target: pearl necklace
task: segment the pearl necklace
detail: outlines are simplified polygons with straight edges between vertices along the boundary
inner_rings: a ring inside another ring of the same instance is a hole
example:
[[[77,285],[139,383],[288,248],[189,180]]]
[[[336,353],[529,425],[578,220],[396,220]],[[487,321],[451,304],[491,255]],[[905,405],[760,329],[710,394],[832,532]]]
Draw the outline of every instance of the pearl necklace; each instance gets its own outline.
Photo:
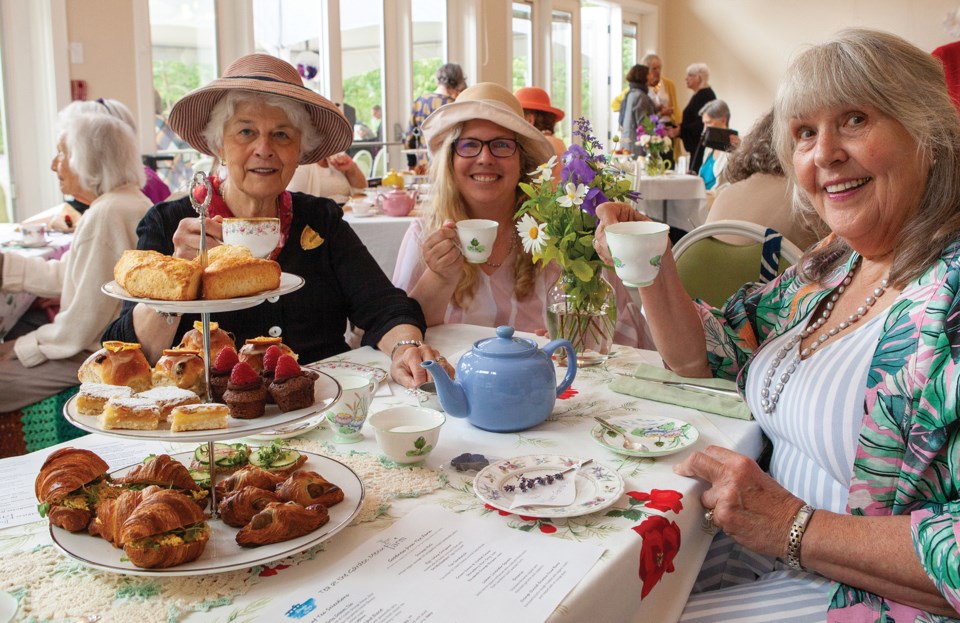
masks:
[[[841,283],[829,297],[819,318],[798,334],[794,336],[779,348],[774,358],[762,379],[761,406],[764,412],[769,415],[774,413],[782,391],[801,359],[808,356],[830,338],[858,322],[885,292],[889,282],[886,278],[866,297],[863,305],[859,306],[855,312],[837,326],[831,328],[821,335],[809,346],[796,354],[771,391],[770,386],[778,368],[787,354],[805,338],[809,336],[826,323],[840,296],[850,284],[859,261],[859,259]]]

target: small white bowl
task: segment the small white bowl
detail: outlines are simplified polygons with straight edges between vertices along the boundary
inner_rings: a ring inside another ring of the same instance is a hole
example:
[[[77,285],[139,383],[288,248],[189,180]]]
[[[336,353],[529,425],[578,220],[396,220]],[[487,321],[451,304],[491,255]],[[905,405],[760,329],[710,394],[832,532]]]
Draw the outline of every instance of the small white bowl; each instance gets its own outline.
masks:
[[[369,416],[368,423],[374,429],[377,442],[382,453],[397,464],[410,464],[423,462],[436,445],[439,438],[440,430],[446,419],[444,414],[430,408],[404,406],[389,408]]]

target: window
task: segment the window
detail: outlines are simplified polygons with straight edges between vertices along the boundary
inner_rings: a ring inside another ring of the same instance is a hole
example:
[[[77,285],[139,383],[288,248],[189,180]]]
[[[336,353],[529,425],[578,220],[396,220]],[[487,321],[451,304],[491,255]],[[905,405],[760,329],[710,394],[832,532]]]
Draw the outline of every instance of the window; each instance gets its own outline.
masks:
[[[552,36],[551,40],[552,52],[551,88],[550,92],[552,104],[565,112],[564,118],[557,126],[557,131],[561,139],[567,144],[571,135],[571,119],[573,115],[572,76],[571,72],[573,47],[572,26],[572,13],[560,11],[552,11]]]
[[[446,45],[445,39],[446,27],[446,0],[412,0],[413,56],[413,80],[411,100],[435,90],[437,86],[436,77],[437,70],[444,64]]]
[[[149,9],[152,47],[156,142],[157,150],[155,163],[159,174],[174,192],[186,189],[193,169],[192,164],[200,155],[179,138],[167,124],[166,119],[173,104],[188,92],[213,80],[217,74],[214,0],[149,0]]]
[[[638,28],[636,23],[623,23],[622,28],[622,64],[624,76],[622,83],[622,89],[627,87],[625,77],[626,73],[638,62],[637,56],[638,42]]]
[[[342,85],[343,84],[344,109],[354,114],[354,141],[371,142],[383,139],[377,135],[381,120],[373,117],[373,106],[383,106],[382,79],[382,28],[383,20],[381,0],[350,0],[350,11],[340,11]]]
[[[513,92],[521,87],[533,84],[532,73],[532,7],[529,3],[514,2],[512,15],[513,49],[513,62],[512,66],[513,86]]]
[[[4,98],[0,96],[0,223],[6,223],[12,220],[10,175],[8,155],[6,140],[7,133],[6,126],[6,115]],[[3,71],[3,59],[0,55],[0,95],[5,93]],[[0,40],[0,50],[2,50],[2,40]]]

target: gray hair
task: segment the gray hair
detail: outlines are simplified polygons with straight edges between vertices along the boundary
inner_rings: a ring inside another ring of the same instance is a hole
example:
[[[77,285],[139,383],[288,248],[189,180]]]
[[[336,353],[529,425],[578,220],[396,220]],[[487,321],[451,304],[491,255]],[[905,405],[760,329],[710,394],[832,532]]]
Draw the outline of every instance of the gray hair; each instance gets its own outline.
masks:
[[[729,125],[731,115],[729,107],[724,100],[715,99],[710,101],[701,108],[698,113],[701,116],[705,114],[714,119],[722,119]]]
[[[81,186],[98,197],[119,187],[132,184],[139,188],[145,185],[145,175],[136,137],[132,128],[118,118],[104,114],[79,114],[74,102],[60,113],[60,136],[64,141],[68,154],[68,166],[76,175]]]
[[[774,144],[787,175],[796,180],[792,157],[796,142],[789,128],[790,120],[827,108],[841,106],[870,106],[899,123],[915,141],[916,157],[931,166],[917,213],[905,223],[895,242],[895,252],[890,281],[900,287],[921,275],[956,237],[960,227],[960,120],[946,89],[943,68],[934,57],[898,36],[885,32],[863,29],[846,29],[837,34],[834,39],[806,50],[795,59],[779,87],[775,102]],[[845,241],[838,238],[809,252],[801,263],[801,274],[816,282],[846,260],[852,250]],[[794,207],[802,212],[815,211],[809,197],[795,184]]]
[[[645,65],[649,67],[651,61],[655,59],[663,61],[658,54],[652,52],[645,55],[641,60],[641,64]]]
[[[290,99],[277,95],[241,90],[232,90],[217,102],[211,111],[208,121],[203,131],[203,137],[212,151],[220,153],[223,146],[223,131],[228,121],[232,118],[238,105],[243,104],[261,104],[283,110],[291,124],[301,133],[300,146],[300,157],[312,151],[319,145],[323,138],[313,125],[309,114],[304,106]]]
[[[696,75],[700,77],[704,87],[709,83],[710,75],[709,67],[704,63],[693,63],[687,67],[686,75]]]
[[[73,114],[104,114],[112,116],[124,122],[136,133],[136,124],[133,116],[128,107],[118,100],[106,98],[101,98],[94,100],[76,101],[64,109],[64,113]]]

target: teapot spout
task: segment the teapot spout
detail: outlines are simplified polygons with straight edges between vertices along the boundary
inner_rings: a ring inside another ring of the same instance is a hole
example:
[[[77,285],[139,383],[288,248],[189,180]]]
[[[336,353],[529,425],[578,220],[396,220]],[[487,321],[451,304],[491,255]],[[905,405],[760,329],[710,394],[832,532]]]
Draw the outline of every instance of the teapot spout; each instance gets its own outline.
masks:
[[[466,395],[462,386],[450,379],[449,375],[442,365],[435,361],[422,361],[421,366],[433,376],[440,402],[445,412],[455,417],[462,418],[467,417],[469,412]]]

